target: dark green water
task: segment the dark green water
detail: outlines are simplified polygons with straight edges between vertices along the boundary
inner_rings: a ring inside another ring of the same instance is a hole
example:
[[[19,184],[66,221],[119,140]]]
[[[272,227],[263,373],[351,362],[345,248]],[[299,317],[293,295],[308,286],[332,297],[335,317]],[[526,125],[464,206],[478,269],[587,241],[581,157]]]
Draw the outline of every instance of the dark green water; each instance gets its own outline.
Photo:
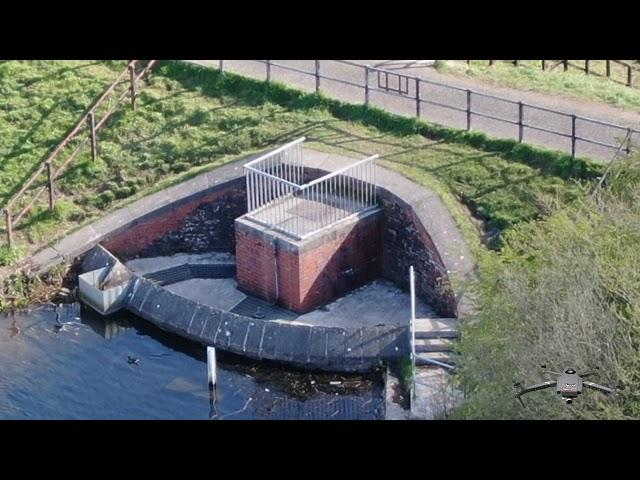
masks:
[[[64,327],[56,333],[56,314],[53,308],[42,308],[0,317],[0,419],[319,419],[379,419],[384,411],[381,380],[376,376],[352,376],[296,372],[280,366],[248,361],[232,355],[218,354],[218,384],[213,405],[207,383],[206,351],[204,347],[168,334],[129,314],[123,314],[106,320],[76,304],[58,309]],[[128,356],[139,360],[138,364],[129,364]]]

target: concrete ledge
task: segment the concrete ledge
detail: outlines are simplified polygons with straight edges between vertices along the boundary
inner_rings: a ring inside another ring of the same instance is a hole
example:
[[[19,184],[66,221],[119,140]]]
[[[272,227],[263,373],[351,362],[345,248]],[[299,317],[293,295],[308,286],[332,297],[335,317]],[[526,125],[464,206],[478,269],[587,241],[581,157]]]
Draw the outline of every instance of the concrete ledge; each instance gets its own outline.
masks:
[[[145,220],[159,215],[162,211],[175,206],[176,202],[185,201],[196,196],[204,195],[229,182],[240,179],[244,174],[242,165],[259,154],[254,154],[197,176],[179,184],[145,197],[106,216],[99,220],[76,231],[65,237],[52,246],[46,248],[39,252],[30,259],[27,267],[34,272],[43,273],[56,264],[66,261],[71,261],[87,252],[100,242]]]
[[[246,317],[194,302],[169,291],[138,275],[127,295],[124,307],[162,329],[182,336],[196,342],[259,360],[266,359],[288,364],[305,369],[353,372],[368,371],[378,366],[381,360],[395,359],[408,355],[408,327],[388,326],[348,328],[310,326],[280,321],[270,321]]]

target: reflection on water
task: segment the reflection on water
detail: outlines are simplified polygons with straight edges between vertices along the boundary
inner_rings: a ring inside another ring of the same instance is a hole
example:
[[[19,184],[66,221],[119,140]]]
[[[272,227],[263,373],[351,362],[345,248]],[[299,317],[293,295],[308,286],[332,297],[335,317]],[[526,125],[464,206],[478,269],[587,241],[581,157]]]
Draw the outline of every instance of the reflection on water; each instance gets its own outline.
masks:
[[[160,330],[128,313],[112,316],[108,321],[75,303],[58,309],[43,308],[0,317],[0,419],[320,419],[377,419],[383,415],[383,405],[380,382],[376,377],[295,372],[280,366],[253,362],[231,355],[218,354],[218,383],[213,406],[207,384],[205,348]]]

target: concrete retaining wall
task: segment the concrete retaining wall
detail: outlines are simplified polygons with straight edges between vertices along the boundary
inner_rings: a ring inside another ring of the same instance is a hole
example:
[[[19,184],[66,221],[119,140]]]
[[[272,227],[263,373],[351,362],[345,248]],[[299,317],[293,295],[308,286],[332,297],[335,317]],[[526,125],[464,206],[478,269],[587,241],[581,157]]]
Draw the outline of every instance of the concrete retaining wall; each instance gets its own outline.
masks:
[[[380,362],[408,355],[409,344],[407,327],[391,326],[347,328],[308,326],[276,321],[269,321],[245,317],[194,302],[169,291],[142,277],[137,277],[127,294],[126,309],[163,329],[204,345],[211,346],[259,360],[265,359],[287,363],[301,368],[334,371],[367,371],[377,366]]]

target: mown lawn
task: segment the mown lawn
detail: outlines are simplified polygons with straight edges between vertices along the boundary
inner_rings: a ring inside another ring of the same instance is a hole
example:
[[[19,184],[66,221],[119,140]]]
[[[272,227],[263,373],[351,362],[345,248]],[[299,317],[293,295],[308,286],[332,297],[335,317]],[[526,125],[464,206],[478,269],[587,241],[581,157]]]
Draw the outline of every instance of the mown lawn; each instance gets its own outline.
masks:
[[[493,66],[489,66],[487,60],[471,60],[469,68],[464,61],[454,60],[438,61],[437,68],[444,73],[475,78],[500,86],[519,89],[561,94],[569,96],[602,102],[618,107],[637,110],[640,105],[640,72],[635,72],[634,89],[606,78],[586,74],[582,71],[571,68],[565,73],[561,65],[550,71],[541,71],[540,61],[521,60],[517,67],[508,62],[496,61]],[[612,77],[619,81],[626,82],[626,69],[612,62]],[[594,60],[591,63],[590,70],[604,75],[606,62]],[[573,61],[579,65],[584,65],[584,61]]]
[[[124,105],[99,134],[99,158],[94,163],[87,148],[57,183],[59,200],[55,212],[49,212],[44,201],[17,227],[18,253],[0,247],[0,265],[14,262],[74,229],[132,200],[206,169],[213,168],[253,152],[305,135],[309,146],[359,157],[378,152],[382,164],[434,189],[441,195],[472,244],[485,233],[495,240],[503,231],[520,222],[537,218],[545,213],[547,201],[570,201],[582,195],[581,187],[571,174],[533,166],[510,155],[449,141],[431,139],[377,123],[379,128],[367,125],[367,119],[349,120],[335,116],[322,98],[315,95],[293,94],[295,101],[291,101],[292,91],[276,86],[275,93],[265,94],[263,83],[178,62],[164,62],[151,77],[150,85],[141,91],[137,111],[132,111]],[[124,62],[11,61],[0,64],[1,120],[0,176],[0,208],[80,117],[83,111],[124,66]]]

